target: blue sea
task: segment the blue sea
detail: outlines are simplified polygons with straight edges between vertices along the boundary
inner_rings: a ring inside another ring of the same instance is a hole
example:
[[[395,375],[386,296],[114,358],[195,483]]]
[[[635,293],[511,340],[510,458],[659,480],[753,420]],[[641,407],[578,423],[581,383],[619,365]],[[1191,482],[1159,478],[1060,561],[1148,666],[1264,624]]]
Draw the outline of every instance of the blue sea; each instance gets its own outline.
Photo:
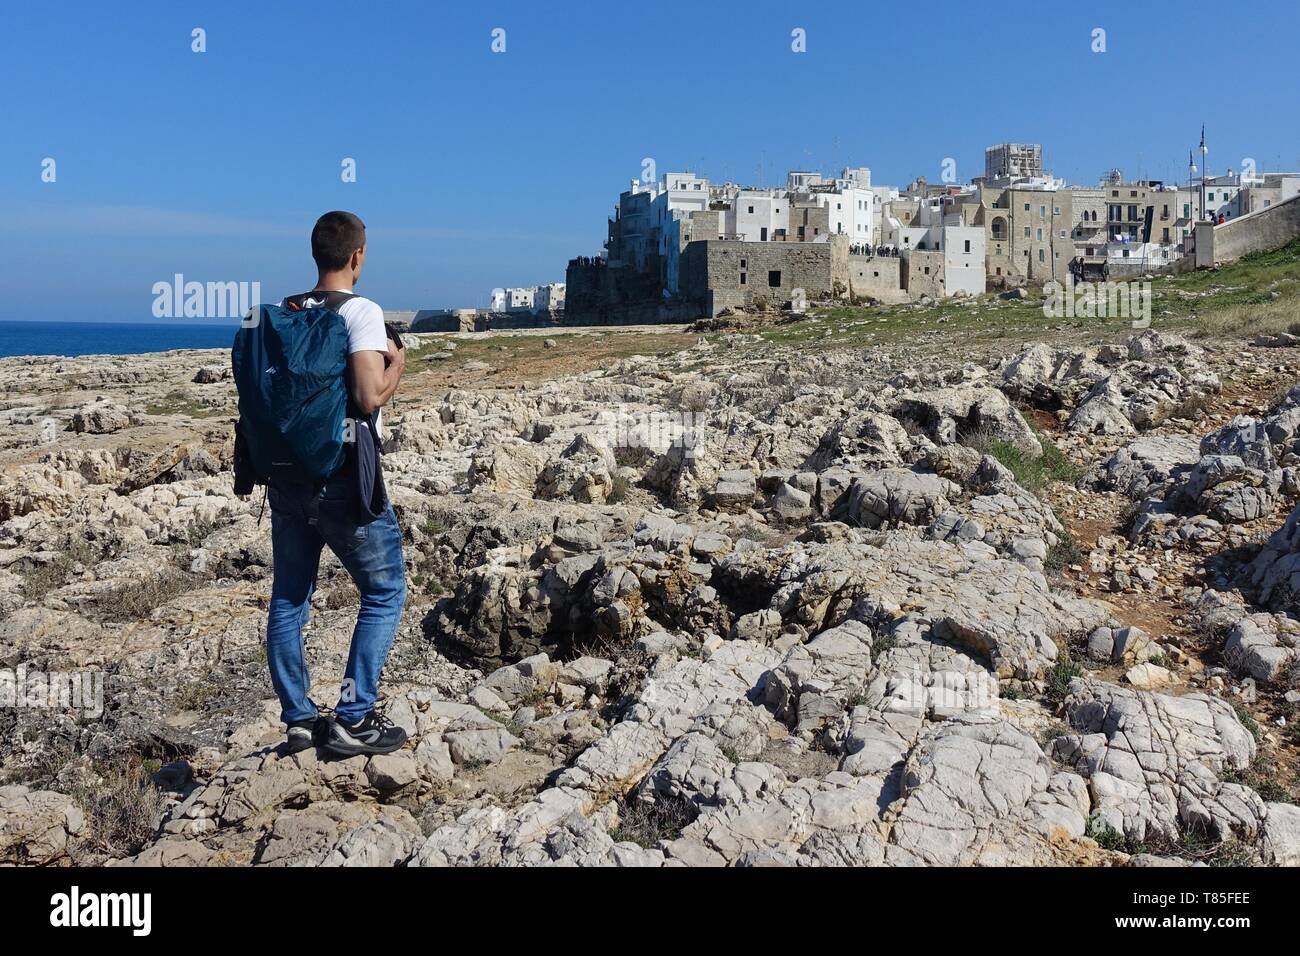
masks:
[[[231,348],[238,322],[218,324],[178,320],[169,322],[149,323],[0,321],[0,357],[36,355],[78,356],[92,354],[132,354],[188,348]]]

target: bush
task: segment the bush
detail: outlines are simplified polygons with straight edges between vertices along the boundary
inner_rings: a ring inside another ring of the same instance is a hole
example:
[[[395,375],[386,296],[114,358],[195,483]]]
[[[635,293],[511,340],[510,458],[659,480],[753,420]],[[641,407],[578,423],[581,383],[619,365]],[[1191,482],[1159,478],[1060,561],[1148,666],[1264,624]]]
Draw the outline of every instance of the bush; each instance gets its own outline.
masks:
[[[632,842],[644,848],[652,848],[663,840],[673,840],[680,836],[682,830],[693,821],[696,815],[692,808],[685,800],[661,798],[654,803],[647,805],[635,800],[629,801],[621,811],[619,824],[609,833],[614,842]]]
[[[143,761],[136,755],[124,761],[96,766],[99,782],[77,787],[72,794],[85,812],[92,839],[117,857],[137,853],[154,834],[163,808],[163,797],[150,778]]]
[[[1052,482],[1059,481],[1071,484],[1078,482],[1084,470],[1069,460],[1050,438],[1035,432],[1042,448],[1041,456],[1033,456],[1018,446],[1004,439],[994,437],[979,431],[967,439],[967,444],[979,451],[992,457],[1013,473],[1017,482],[1027,489],[1036,493],[1043,492]]]
[[[1053,573],[1059,573],[1072,564],[1081,564],[1085,556],[1084,552],[1068,529],[1062,528],[1057,534],[1057,543],[1049,547],[1044,560],[1044,567],[1046,571]]]
[[[1072,659],[1066,651],[1062,651],[1060,657],[1056,662],[1048,675],[1046,693],[1049,699],[1058,702],[1063,701],[1067,695],[1070,682],[1075,678],[1085,676],[1085,672],[1081,665]]]
[[[101,596],[97,602],[106,620],[113,621],[135,621],[147,619],[153,611],[194,587],[196,581],[190,576],[170,569],[161,573],[116,586]]]
[[[612,482],[611,489],[606,499],[609,504],[617,504],[625,501],[631,489],[631,483],[625,475],[615,473],[612,477]]]

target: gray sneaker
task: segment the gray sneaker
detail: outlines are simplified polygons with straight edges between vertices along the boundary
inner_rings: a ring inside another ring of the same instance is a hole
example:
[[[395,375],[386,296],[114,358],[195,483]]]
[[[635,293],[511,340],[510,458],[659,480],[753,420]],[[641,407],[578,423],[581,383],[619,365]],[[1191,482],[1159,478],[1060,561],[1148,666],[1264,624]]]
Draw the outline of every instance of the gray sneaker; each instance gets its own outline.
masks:
[[[340,756],[351,756],[359,754],[384,754],[393,752],[402,747],[408,739],[407,732],[377,711],[373,710],[355,724],[348,724],[336,718],[330,721],[325,736],[324,746],[327,751]]]
[[[304,751],[320,743],[324,734],[325,729],[324,724],[325,718],[319,716],[311,720],[290,722],[287,726],[286,742],[280,748],[281,755],[290,755]]]

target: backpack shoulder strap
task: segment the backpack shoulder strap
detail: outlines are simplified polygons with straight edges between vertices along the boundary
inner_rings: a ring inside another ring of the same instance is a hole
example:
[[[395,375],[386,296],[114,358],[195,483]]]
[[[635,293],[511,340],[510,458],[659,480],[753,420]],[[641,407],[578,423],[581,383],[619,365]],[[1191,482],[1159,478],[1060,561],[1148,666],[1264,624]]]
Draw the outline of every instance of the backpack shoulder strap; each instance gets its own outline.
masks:
[[[285,306],[292,311],[299,311],[309,308],[325,308],[335,311],[348,300],[358,297],[355,293],[338,291],[325,292],[321,291],[312,291],[285,298]]]

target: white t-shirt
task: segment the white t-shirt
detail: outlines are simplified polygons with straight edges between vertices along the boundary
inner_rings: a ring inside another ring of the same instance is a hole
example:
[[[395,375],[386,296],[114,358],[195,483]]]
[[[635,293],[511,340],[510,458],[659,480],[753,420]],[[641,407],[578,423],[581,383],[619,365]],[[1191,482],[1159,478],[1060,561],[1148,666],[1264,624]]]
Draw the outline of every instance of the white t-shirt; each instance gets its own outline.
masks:
[[[388,340],[385,328],[383,311],[374,301],[357,295],[343,303],[337,311],[345,320],[348,337],[348,352],[369,351],[388,352]],[[380,436],[382,436],[382,410],[376,414],[376,425]],[[309,307],[324,301],[323,295],[320,300],[308,299],[303,304]],[[345,292],[350,290],[335,290]],[[279,305],[284,305],[284,299]]]

